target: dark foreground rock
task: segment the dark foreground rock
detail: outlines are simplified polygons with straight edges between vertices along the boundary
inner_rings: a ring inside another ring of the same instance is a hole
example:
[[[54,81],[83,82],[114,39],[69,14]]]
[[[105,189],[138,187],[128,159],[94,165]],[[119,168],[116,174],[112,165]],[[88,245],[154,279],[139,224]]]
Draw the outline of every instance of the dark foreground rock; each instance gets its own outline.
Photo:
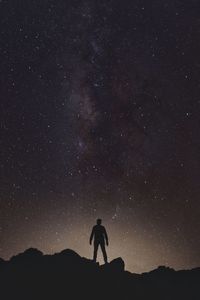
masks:
[[[160,300],[200,300],[200,268],[184,271],[175,271],[171,268],[161,267],[148,273],[140,274],[133,274],[124,270],[124,262],[121,258],[117,258],[106,265],[100,266],[85,258],[80,257],[76,252],[68,249],[53,255],[45,255],[40,251],[36,249],[28,249],[23,253],[13,257],[8,261],[0,260],[0,299],[4,300],[11,299],[33,299],[38,300],[54,299],[58,300],[63,299],[124,299],[145,300],[149,299]]]

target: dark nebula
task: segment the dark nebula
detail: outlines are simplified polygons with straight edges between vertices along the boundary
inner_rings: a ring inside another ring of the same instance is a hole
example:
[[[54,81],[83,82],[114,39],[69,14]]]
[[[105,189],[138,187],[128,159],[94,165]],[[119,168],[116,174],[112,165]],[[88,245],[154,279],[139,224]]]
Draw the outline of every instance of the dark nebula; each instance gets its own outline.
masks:
[[[0,257],[7,258],[31,246],[50,253],[66,248],[72,248],[83,256],[91,257],[92,251],[89,245],[90,231],[97,217],[101,217],[111,239],[108,251],[109,260],[119,255],[125,259],[127,269],[136,272],[146,271],[159,265],[168,265],[177,269],[200,266],[200,232],[200,137],[199,133],[200,97],[200,4],[198,0],[155,0],[151,1],[87,0],[83,1],[69,0],[16,1],[0,0],[0,7],[1,125],[0,188]]]

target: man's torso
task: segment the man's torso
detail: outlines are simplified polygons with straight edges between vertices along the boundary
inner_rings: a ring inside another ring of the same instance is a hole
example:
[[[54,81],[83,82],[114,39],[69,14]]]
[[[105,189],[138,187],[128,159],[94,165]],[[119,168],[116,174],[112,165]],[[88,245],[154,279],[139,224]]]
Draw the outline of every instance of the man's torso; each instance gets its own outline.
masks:
[[[95,225],[93,229],[94,231],[94,241],[97,242],[103,243],[104,241],[105,228],[101,225]]]

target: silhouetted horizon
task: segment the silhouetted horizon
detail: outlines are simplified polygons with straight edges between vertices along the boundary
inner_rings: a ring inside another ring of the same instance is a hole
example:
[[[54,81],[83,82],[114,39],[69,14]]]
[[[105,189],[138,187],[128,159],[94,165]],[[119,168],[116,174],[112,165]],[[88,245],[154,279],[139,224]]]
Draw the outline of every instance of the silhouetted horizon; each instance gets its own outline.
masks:
[[[34,247],[30,247],[26,249],[22,249],[20,252],[16,253],[13,253],[10,257],[6,259],[2,257],[0,257],[0,264],[4,262],[8,262],[12,260],[14,258],[20,256],[29,252],[37,253],[43,256],[52,256],[61,254],[65,252],[73,253],[79,257],[95,263],[92,257],[88,256],[82,256],[81,253],[79,253],[76,251],[70,248],[67,248],[61,249],[56,252],[54,252],[46,253],[39,249]],[[200,265],[190,268],[185,268],[177,269],[172,266],[166,265],[158,265],[154,267],[156,268],[150,269],[149,270],[139,273],[141,272],[136,272],[126,269],[129,273],[136,274],[141,274],[148,273],[163,267],[164,268],[173,270],[177,272],[182,271],[189,271],[197,269],[200,269]],[[96,264],[97,262],[97,266],[102,266],[106,264],[104,263],[100,263],[97,258]],[[116,259],[117,258],[112,258],[109,263]],[[126,261],[124,260],[123,259],[124,265],[126,265]]]
[[[1,289],[0,294],[5,300],[22,299],[36,299],[47,300],[54,296],[57,299],[63,299],[63,297],[70,297],[70,299],[80,299],[80,297],[90,299],[102,299],[106,294],[107,299],[125,299],[131,295],[134,299],[146,300],[153,299],[159,300],[164,299],[177,300],[198,300],[200,295],[199,285],[200,283],[200,268],[189,270],[176,271],[169,267],[161,266],[146,273],[138,274],[126,271],[124,262],[122,258],[118,257],[108,263],[101,265],[97,264],[93,260],[82,257],[74,251],[70,249],[65,249],[59,253],[51,255],[45,255],[38,249],[30,248],[25,251],[13,257],[7,262],[0,259],[0,275]]]

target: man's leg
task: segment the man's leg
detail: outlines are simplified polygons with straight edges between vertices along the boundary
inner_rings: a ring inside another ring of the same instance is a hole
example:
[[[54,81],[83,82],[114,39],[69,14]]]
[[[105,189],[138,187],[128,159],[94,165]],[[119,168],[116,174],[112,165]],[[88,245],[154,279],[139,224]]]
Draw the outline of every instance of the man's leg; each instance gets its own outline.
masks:
[[[97,254],[99,243],[95,242],[94,243],[94,250],[93,261],[96,262],[97,256]]]
[[[107,264],[107,255],[105,247],[105,243],[101,243],[100,246],[101,244],[101,248],[103,255],[105,264],[106,262]]]

